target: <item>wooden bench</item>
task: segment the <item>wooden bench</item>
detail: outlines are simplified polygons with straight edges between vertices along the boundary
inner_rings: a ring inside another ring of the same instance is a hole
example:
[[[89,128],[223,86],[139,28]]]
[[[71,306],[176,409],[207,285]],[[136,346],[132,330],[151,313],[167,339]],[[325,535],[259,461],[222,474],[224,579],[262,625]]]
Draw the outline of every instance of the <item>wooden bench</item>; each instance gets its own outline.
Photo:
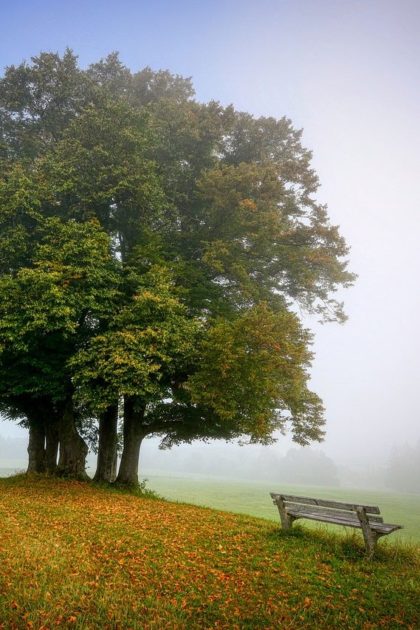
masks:
[[[385,524],[380,514],[379,507],[355,504],[351,504],[335,501],[274,493],[270,493],[274,504],[278,507],[281,523],[283,529],[290,529],[295,520],[302,518],[362,529],[367,554],[369,558],[373,556],[378,538],[401,528],[403,526],[392,524]]]

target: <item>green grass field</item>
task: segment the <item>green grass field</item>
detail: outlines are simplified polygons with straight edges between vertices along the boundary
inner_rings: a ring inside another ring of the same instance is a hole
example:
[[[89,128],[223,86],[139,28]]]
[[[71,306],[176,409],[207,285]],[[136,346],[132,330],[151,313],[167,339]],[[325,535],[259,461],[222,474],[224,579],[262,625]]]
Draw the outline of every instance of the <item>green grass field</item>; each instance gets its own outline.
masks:
[[[420,556],[418,547],[406,545],[382,545],[373,561],[366,560],[359,538],[353,536],[296,528],[290,533],[281,533],[275,523],[261,519],[124,493],[79,482],[20,476],[0,481],[0,628],[4,630],[70,628],[85,630],[211,629],[342,629],[407,628],[413,630],[419,628]]]
[[[160,475],[147,475],[147,486],[161,496],[174,501],[178,501],[211,507],[222,510],[256,516],[279,522],[278,512],[269,495],[269,491],[280,491],[302,496],[309,496],[378,505],[386,522],[403,525],[405,528],[386,537],[387,542],[397,542],[401,540],[413,543],[420,543],[420,495],[414,495],[387,493],[379,491],[317,487],[306,487],[252,482],[234,481],[219,479],[206,479],[198,477],[172,477]],[[343,529],[306,521],[304,526],[320,528],[343,530]],[[379,544],[383,544],[383,538]]]

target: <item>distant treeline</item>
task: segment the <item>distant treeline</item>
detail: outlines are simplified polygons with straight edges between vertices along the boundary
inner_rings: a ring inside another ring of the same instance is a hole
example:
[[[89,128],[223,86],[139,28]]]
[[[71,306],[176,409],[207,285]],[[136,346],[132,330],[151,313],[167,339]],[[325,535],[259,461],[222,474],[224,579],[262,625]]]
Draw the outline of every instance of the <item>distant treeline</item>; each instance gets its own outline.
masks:
[[[296,448],[290,449],[285,456],[270,448],[224,446],[214,445],[208,446],[194,445],[187,448],[173,449],[170,454],[150,448],[145,448],[142,460],[142,465],[145,470],[161,469],[181,473],[193,473],[208,476],[219,476],[231,478],[258,480],[268,480],[288,484],[306,484],[336,486],[340,484],[335,463],[321,451],[308,448]]]
[[[420,439],[416,445],[405,445],[394,450],[391,456],[386,472],[386,477],[385,482],[387,486],[401,492],[420,493]]]

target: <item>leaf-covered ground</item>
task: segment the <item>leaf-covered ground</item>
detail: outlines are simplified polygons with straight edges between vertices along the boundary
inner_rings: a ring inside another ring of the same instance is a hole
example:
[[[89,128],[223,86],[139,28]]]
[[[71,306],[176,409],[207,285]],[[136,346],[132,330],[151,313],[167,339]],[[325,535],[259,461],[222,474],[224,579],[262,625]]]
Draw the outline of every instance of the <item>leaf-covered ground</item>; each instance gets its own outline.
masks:
[[[0,479],[0,628],[7,630],[17,628],[130,628],[377,628],[420,627],[420,556],[416,548],[390,546],[380,552],[373,562],[364,561],[362,549],[353,538],[297,529],[290,535],[282,535],[275,524],[259,519],[120,493],[81,483],[23,478]]]

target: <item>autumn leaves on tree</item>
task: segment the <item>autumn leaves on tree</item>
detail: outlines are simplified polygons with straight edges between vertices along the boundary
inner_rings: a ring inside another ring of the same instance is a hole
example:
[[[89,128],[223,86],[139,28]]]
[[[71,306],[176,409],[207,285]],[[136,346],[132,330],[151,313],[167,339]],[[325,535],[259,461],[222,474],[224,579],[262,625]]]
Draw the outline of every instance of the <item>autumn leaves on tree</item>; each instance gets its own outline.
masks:
[[[88,444],[99,452],[95,479],[137,485],[139,452],[142,440],[149,435],[161,436],[163,446],[211,438],[247,438],[254,442],[269,443],[276,431],[290,429],[296,442],[303,444],[322,438],[323,412],[321,400],[307,387],[311,336],[302,326],[295,305],[328,321],[344,319],[341,304],[333,299],[334,292],[354,279],[346,269],[347,246],[314,196],[319,182],[310,165],[311,154],[301,146],[300,135],[287,119],[257,118],[214,103],[196,102],[190,80],[161,71],[129,72],[114,54],[82,71],[70,50],[61,56],[44,52],[27,64],[8,67],[0,83],[0,409],[4,415],[29,426],[29,471],[84,477]],[[116,472],[120,428],[122,433],[121,462]]]

